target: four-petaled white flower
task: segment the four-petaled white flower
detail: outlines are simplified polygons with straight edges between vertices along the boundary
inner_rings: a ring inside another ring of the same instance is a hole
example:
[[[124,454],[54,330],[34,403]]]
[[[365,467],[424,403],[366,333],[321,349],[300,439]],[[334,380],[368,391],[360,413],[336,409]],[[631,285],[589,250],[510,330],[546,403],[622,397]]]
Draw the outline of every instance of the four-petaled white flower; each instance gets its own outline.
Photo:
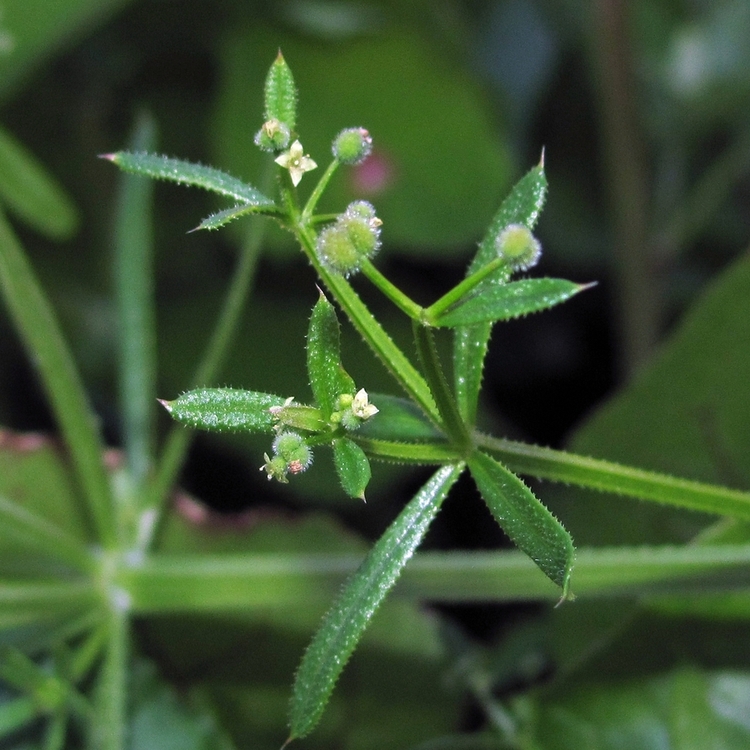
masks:
[[[355,395],[351,405],[351,410],[354,415],[360,419],[367,420],[379,412],[378,408],[374,405],[369,403],[369,398],[365,389],[360,389]]]
[[[304,173],[314,169],[318,166],[310,157],[304,154],[303,148],[299,140],[295,140],[288,150],[275,159],[276,163],[289,170],[292,182],[294,186],[298,185]]]

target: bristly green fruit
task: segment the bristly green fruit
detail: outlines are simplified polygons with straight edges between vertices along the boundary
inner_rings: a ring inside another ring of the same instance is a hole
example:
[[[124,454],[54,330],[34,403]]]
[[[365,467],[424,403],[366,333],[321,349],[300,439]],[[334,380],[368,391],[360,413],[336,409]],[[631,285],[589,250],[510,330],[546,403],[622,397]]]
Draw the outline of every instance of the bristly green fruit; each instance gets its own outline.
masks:
[[[332,148],[332,152],[335,158],[343,164],[350,165],[360,164],[369,156],[372,151],[372,138],[367,130],[363,128],[348,128],[340,132],[333,141]]]
[[[337,273],[348,276],[358,271],[363,261],[372,258],[380,248],[380,229],[382,222],[376,215],[373,207],[367,201],[356,201],[348,206],[346,211],[337,218],[336,222],[323,230],[318,237],[316,245],[316,252],[321,263]]]
[[[495,241],[495,248],[499,257],[503,258],[512,271],[527,270],[535,265],[541,256],[541,244],[528,227],[522,224],[510,224],[497,237]]]

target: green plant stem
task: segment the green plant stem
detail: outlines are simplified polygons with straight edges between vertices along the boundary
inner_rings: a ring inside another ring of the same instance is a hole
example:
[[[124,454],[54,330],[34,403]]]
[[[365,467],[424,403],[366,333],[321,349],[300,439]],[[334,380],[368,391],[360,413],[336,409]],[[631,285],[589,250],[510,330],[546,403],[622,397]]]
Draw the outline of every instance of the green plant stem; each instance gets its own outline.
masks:
[[[430,387],[447,432],[455,446],[462,452],[467,453],[472,446],[468,431],[459,413],[456,400],[450,389],[442,368],[437,351],[433,331],[414,321],[412,325],[416,347],[426,379]]]
[[[359,555],[307,554],[258,554],[250,555],[155,555],[136,568],[121,570],[118,582],[130,592],[134,614],[292,611],[307,605],[324,606],[363,560]],[[572,583],[573,592],[579,598],[668,594],[704,594],[726,591],[728,580],[750,597],[750,544],[691,547],[604,548],[578,549]],[[560,600],[559,590],[524,553],[516,550],[492,552],[418,552],[405,568],[393,593],[412,599],[427,599],[444,602]]]
[[[154,455],[154,403],[156,396],[156,361],[155,316],[153,293],[153,243],[152,210],[153,180],[146,177],[122,173],[115,225],[115,272],[119,328],[119,344],[120,400],[122,412],[125,450],[133,488],[132,496],[122,499],[131,503],[142,494]],[[156,138],[153,119],[142,115],[136,124],[130,145],[134,152],[153,152]]]
[[[336,171],[340,163],[338,159],[334,159],[329,165],[317,184],[310,196],[302,212],[301,217],[302,223],[308,223],[311,218],[319,200],[329,183],[331,178]]]
[[[440,416],[429,388],[424,379],[400,349],[395,344],[349,284],[342,276],[331,272],[319,263],[315,250],[315,238],[313,232],[307,227],[299,223],[296,217],[292,215],[295,234],[314,268],[355,328],[405,391],[435,424],[440,424]]]
[[[361,266],[361,270],[368,279],[374,285],[404,313],[410,318],[415,321],[422,321],[424,316],[425,310],[402,292],[383,275],[372,263],[369,259],[363,259]]]
[[[507,265],[507,261],[503,257],[498,257],[470,275],[434,303],[423,311],[423,319],[429,326],[436,319],[465,296],[489,276]]]
[[[241,249],[240,257],[220,315],[202,360],[193,378],[193,388],[208,383],[216,377],[233,340],[238,324],[245,309],[254,278],[266,225],[261,218],[254,218]],[[157,472],[149,497],[149,507],[160,513],[180,470],[193,435],[192,431],[179,426],[173,426],[162,453]],[[141,548],[146,548],[151,542],[158,527],[158,519],[150,531],[140,541]]]
[[[372,459],[402,463],[412,463],[422,465],[433,465],[460,460],[459,452],[452,446],[446,442],[438,443],[406,443],[361,437],[355,433],[350,436]]]
[[[126,612],[111,610],[110,616],[107,645],[102,666],[98,676],[99,682],[97,686],[97,708],[94,723],[95,740],[93,745],[99,750],[125,750],[129,746],[127,732],[127,716],[129,685],[130,637],[129,618]]]
[[[670,476],[607,461],[478,434],[474,436],[477,444],[491,452],[509,468],[515,472],[540,478],[563,482],[602,491],[699,511],[750,520],[750,493]]]
[[[78,373],[53,311],[22,249],[4,216],[0,213],[0,288],[31,360],[35,365],[49,398],[70,454],[99,542],[106,548],[112,548],[116,544],[118,536],[112,493],[103,461],[104,447],[100,437],[98,421],[88,401]]]
[[[43,580],[41,581],[9,582],[0,582],[0,629],[8,629],[14,627],[20,627],[63,616],[70,618],[75,615],[94,608],[101,602],[93,583],[89,580],[77,581]]]
[[[648,211],[650,192],[642,141],[638,125],[635,79],[628,25],[629,4],[623,0],[597,0],[592,4],[590,40],[592,67],[596,74],[597,94],[600,116],[600,130],[613,215],[619,300],[619,322],[623,351],[622,371],[628,376],[648,358],[658,338],[660,324],[659,287],[655,264],[648,237]]]

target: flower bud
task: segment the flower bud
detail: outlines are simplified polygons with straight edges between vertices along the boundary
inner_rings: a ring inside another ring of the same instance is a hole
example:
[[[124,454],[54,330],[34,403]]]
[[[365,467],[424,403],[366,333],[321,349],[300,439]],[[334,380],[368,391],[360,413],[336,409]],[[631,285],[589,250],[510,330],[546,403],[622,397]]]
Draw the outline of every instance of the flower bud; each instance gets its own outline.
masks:
[[[372,139],[368,131],[363,128],[348,128],[340,132],[333,141],[332,150],[334,157],[343,164],[352,165],[360,164],[372,152]]]
[[[537,263],[541,255],[541,244],[528,228],[521,224],[511,224],[501,231],[495,240],[495,248],[499,256],[505,259],[511,271],[527,270]]]
[[[280,151],[286,149],[289,144],[291,136],[290,129],[287,124],[279,121],[278,119],[273,118],[265,122],[254,138],[254,142],[261,150],[268,151]]]
[[[312,451],[301,436],[297,432],[288,431],[278,434],[273,442],[273,449],[275,454],[286,461],[288,470],[292,473],[298,473],[303,471],[311,465],[312,461]]]
[[[380,232],[381,220],[375,216],[374,208],[366,201],[359,201],[351,204],[344,213],[340,215],[334,224],[324,229],[317,238],[316,251],[321,262],[330,269],[347,276],[359,270],[362,260],[373,257],[380,247]]]

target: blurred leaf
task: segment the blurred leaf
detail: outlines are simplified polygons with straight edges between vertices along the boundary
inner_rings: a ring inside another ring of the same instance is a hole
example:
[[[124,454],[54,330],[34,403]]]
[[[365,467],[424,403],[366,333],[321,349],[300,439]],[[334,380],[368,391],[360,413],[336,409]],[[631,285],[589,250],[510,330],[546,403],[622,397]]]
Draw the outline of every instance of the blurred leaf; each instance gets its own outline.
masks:
[[[53,238],[62,239],[69,237],[77,229],[78,219],[76,209],[61,187],[46,172],[36,159],[14,138],[7,132],[0,128],[0,196],[10,209],[27,223],[41,233]]]
[[[611,459],[622,463],[742,489],[750,487],[746,456],[750,455],[750,391],[746,385],[750,364],[750,327],[745,323],[750,317],[750,257],[745,255],[716,279],[688,313],[653,362],[602,407],[577,431],[569,447],[576,452]],[[705,521],[705,517],[639,504],[635,513],[633,503],[622,498],[608,499],[555,488],[554,495],[569,498],[561,512],[573,530],[579,544],[617,544],[664,540],[680,541],[695,533]]]
[[[1,22],[3,28],[6,54],[0,54],[0,98],[7,99],[19,85],[34,66],[90,29],[93,24],[104,21],[107,17],[128,4],[128,0],[3,0]]]
[[[69,467],[58,446],[49,439],[34,434],[22,435],[0,429],[0,495],[23,511],[29,512],[49,523],[51,528],[60,530],[63,535],[86,545],[90,540],[90,532],[83,520],[78,492]],[[46,562],[35,554],[32,561],[25,546],[0,531],[0,571],[16,576],[32,575],[50,571],[53,558]]]
[[[222,90],[217,106],[214,133],[215,161],[252,180],[257,179],[264,157],[253,144],[251,135],[262,123],[263,83],[268,66],[281,46],[301,92],[297,129],[306,152],[322,166],[330,156],[331,140],[344,127],[365,126],[374,138],[374,153],[361,167],[344,171],[331,185],[324,202],[328,210],[342,210],[353,198],[372,198],[384,223],[384,241],[403,250],[424,251],[459,249],[480,235],[507,184],[511,170],[507,148],[474,80],[439,49],[431,47],[423,36],[406,27],[392,27],[383,36],[372,36],[334,45],[320,45],[319,41],[254,27],[250,30],[238,28],[223,49]],[[404,101],[410,102],[408,114],[403,108]]]
[[[375,393],[371,395],[371,402],[378,407],[379,413],[376,419],[367,420],[358,431],[358,435],[379,439],[403,441],[439,439],[443,436],[424,415],[422,411],[409,400],[395,396]]]
[[[750,740],[750,674],[739,672],[703,672],[693,668],[684,668],[659,677],[603,684],[598,682],[558,691],[553,697],[537,700],[532,723],[535,746],[543,750],[578,750],[584,746],[600,750],[661,750],[667,746],[672,750],[695,750],[707,748],[746,748]]]

